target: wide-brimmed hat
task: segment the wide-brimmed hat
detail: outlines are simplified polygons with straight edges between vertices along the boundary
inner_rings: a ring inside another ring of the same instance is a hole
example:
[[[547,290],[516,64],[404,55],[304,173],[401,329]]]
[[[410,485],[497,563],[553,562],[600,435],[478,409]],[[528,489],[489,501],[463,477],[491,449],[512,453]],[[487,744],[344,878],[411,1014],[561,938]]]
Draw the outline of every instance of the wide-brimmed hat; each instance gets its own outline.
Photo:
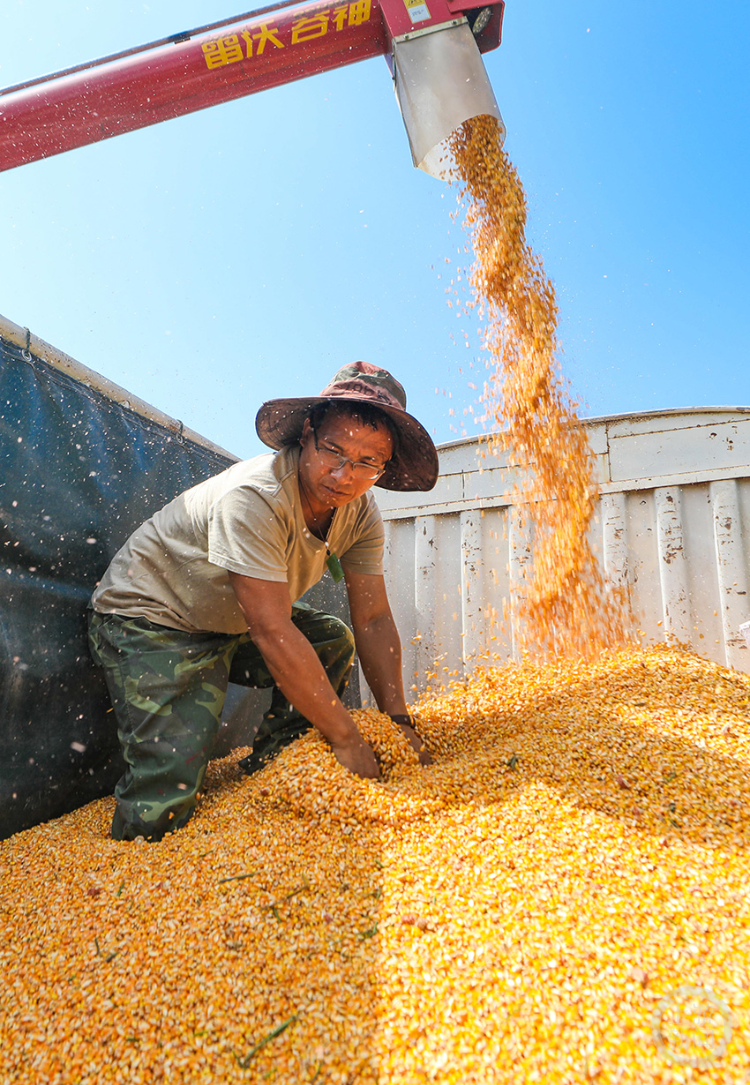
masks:
[[[256,430],[261,440],[271,448],[278,449],[295,443],[302,435],[304,422],[316,405],[327,402],[367,403],[383,412],[391,420],[398,434],[398,445],[383,474],[374,485],[398,491],[427,491],[433,488],[438,476],[439,465],[435,445],[424,427],[406,411],[406,394],[401,384],[386,370],[359,360],[340,369],[319,396],[276,399],[263,403],[256,417]]]

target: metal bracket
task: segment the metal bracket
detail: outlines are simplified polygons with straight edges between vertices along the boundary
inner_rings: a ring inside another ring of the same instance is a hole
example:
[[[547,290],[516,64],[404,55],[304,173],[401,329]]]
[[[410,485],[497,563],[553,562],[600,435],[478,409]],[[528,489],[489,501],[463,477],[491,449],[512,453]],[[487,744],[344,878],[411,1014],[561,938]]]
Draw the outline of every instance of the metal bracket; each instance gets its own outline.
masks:
[[[409,32],[405,34],[393,38],[393,45],[403,42],[408,41],[468,22],[467,16],[462,16],[455,19],[435,25]]]

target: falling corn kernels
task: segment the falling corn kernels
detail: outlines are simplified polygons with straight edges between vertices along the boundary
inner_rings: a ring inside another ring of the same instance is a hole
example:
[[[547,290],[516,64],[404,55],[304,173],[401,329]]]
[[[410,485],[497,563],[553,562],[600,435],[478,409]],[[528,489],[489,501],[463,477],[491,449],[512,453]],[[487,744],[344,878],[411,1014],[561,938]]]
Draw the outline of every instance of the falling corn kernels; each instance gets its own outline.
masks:
[[[490,372],[483,399],[489,429],[484,447],[506,455],[524,480],[513,487],[514,531],[533,547],[533,563],[513,585],[514,639],[518,646],[533,650],[585,653],[623,642],[631,631],[625,589],[606,583],[587,536],[598,501],[595,459],[559,367],[557,333],[558,310],[553,283],[547,278],[541,261],[526,242],[526,196],[517,174],[502,146],[501,130],[495,117],[479,116],[465,122],[450,136],[450,154],[457,168],[457,186],[475,258],[468,275],[473,294],[467,304],[488,321],[483,338]]]

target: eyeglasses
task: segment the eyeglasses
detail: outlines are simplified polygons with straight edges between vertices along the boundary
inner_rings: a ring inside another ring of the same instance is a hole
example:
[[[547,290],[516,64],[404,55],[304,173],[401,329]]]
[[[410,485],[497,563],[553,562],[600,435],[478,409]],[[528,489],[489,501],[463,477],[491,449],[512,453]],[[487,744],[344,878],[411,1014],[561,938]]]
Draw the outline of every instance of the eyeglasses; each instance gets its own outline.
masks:
[[[324,445],[319,445],[316,431],[313,429],[315,447],[322,463],[333,470],[341,469],[346,464],[350,464],[354,477],[361,480],[373,481],[380,477],[385,470],[387,463],[380,467],[366,462],[352,460],[341,455],[336,451]]]

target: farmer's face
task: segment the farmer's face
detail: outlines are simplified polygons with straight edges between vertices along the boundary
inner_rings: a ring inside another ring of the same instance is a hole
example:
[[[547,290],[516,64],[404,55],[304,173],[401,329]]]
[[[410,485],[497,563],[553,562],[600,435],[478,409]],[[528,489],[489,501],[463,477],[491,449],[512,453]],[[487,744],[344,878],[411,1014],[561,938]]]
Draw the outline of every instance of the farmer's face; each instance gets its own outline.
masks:
[[[351,502],[371,488],[380,476],[371,473],[382,470],[392,454],[392,438],[385,423],[377,428],[362,423],[344,412],[330,410],[315,434],[306,419],[300,443],[302,447],[299,469],[305,492],[313,504],[314,510],[335,508]],[[371,470],[368,478],[363,468],[355,465],[367,465]],[[346,462],[337,466],[338,458],[343,458]]]

